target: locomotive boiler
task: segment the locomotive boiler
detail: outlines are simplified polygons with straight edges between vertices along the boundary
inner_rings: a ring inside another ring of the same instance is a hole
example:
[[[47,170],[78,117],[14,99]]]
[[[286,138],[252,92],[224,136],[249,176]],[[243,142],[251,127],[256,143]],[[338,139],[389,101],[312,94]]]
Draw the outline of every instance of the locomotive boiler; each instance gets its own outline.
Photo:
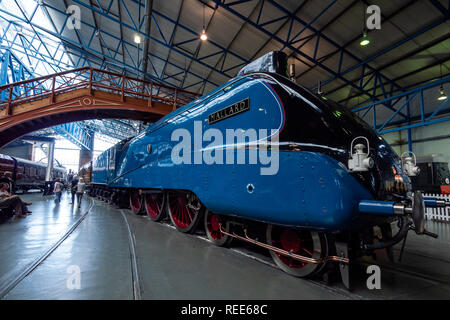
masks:
[[[424,229],[424,205],[449,205],[432,199],[424,199],[420,192],[413,192],[411,181],[399,158],[382,137],[355,114],[331,101],[326,101],[286,77],[286,56],[280,52],[272,52],[245,67],[238,76],[212,92],[165,116],[136,137],[122,142],[100,155],[95,162],[92,171],[92,192],[112,195],[118,202],[128,198],[131,209],[136,213],[146,212],[153,221],[160,221],[167,216],[180,232],[194,232],[201,222],[204,226],[206,234],[213,244],[226,245],[234,238],[267,248],[279,268],[294,276],[305,277],[318,273],[328,264],[340,265],[344,282],[348,283],[348,268],[344,267],[355,257],[370,254],[377,249],[390,247],[402,240],[411,229],[418,233],[435,236]],[[374,226],[381,228],[382,239],[374,243]],[[392,234],[391,223],[397,223],[399,232]]]

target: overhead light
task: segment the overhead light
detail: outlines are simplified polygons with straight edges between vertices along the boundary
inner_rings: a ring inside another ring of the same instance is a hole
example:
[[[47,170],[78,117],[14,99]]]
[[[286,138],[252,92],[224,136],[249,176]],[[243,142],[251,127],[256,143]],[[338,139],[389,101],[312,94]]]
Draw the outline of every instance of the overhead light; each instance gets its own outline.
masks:
[[[440,91],[440,94],[438,98],[439,101],[442,101],[447,99],[447,97],[444,92],[443,84],[441,83],[439,91]],[[441,82],[443,78],[442,67],[442,63],[440,66],[440,74]]]
[[[202,41],[206,41],[208,38],[207,34],[206,33],[204,28],[200,36],[200,38]]]
[[[139,34],[135,34],[134,38],[134,42],[137,44],[140,44],[141,42],[141,36]]]
[[[360,45],[362,46],[366,46],[371,43],[370,42],[370,41],[367,35],[367,32],[364,32],[363,35],[362,40],[361,38]]]
[[[205,41],[209,38],[208,37],[205,30],[205,6],[203,3],[203,25],[202,32],[200,36],[200,39],[203,41]]]
[[[443,86],[441,83],[440,90],[440,94],[438,98],[439,101],[442,101],[447,99],[447,95],[445,95]]]

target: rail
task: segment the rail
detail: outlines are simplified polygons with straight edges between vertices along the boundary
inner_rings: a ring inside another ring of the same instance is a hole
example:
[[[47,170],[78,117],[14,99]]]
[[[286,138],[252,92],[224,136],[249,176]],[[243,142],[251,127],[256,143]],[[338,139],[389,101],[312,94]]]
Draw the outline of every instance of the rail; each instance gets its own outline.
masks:
[[[148,101],[147,102],[150,109],[154,102],[161,102],[172,106],[174,110],[196,99],[199,95],[195,93],[162,84],[130,77],[99,69],[85,67],[27,80],[0,86],[0,110],[7,109],[6,115],[10,115],[13,107],[31,102],[48,98],[50,103],[54,103],[56,95],[79,89],[89,89],[90,92],[99,91],[115,94],[120,96],[123,103],[128,98],[134,98]]]

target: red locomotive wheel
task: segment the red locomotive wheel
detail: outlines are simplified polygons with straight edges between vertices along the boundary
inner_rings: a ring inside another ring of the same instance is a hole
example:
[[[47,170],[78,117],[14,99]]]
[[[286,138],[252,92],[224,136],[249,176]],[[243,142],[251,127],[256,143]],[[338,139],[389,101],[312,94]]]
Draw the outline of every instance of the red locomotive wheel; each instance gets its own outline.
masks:
[[[325,236],[318,233],[305,230],[299,230],[283,227],[268,225],[266,235],[268,244],[292,253],[310,258],[319,258],[328,254]],[[275,262],[281,269],[287,273],[297,277],[304,277],[309,276],[319,271],[323,266],[323,264],[309,264],[275,252],[270,251],[271,256]]]
[[[214,244],[218,246],[227,246],[231,242],[232,238],[229,236],[222,233],[220,229],[220,215],[215,214],[208,210],[206,210],[205,215],[204,223],[206,234],[209,240]],[[228,229],[224,224],[221,228],[226,228],[225,230],[228,231]]]
[[[194,194],[190,193],[175,192],[173,193],[168,193],[167,198],[168,208],[168,212],[173,224],[180,232],[187,233],[193,233],[195,230],[200,220],[204,210],[204,208],[198,199]]]
[[[166,197],[164,192],[159,192],[157,193],[151,193],[145,194],[145,208],[147,213],[149,217],[152,221],[161,221],[166,216],[166,212],[165,207]]]
[[[137,191],[134,191],[130,193],[130,207],[132,211],[136,214],[139,214],[141,210],[142,205],[141,201],[141,197]]]

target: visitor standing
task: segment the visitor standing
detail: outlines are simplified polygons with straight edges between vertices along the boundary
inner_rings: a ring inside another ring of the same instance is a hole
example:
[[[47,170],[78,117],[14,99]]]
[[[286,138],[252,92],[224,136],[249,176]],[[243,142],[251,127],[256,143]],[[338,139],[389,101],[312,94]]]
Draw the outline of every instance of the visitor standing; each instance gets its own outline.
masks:
[[[55,193],[55,199],[59,204],[61,200],[61,198],[63,188],[63,184],[62,184],[60,179],[56,179],[54,186],[53,192]]]
[[[83,178],[80,178],[78,183],[77,186],[77,192],[78,208],[80,208],[81,204],[81,203],[86,186],[86,185]]]
[[[79,181],[78,176],[75,175],[72,180],[71,185],[71,190],[72,200],[71,204],[74,204],[75,202],[75,195],[77,191],[77,185]]]

